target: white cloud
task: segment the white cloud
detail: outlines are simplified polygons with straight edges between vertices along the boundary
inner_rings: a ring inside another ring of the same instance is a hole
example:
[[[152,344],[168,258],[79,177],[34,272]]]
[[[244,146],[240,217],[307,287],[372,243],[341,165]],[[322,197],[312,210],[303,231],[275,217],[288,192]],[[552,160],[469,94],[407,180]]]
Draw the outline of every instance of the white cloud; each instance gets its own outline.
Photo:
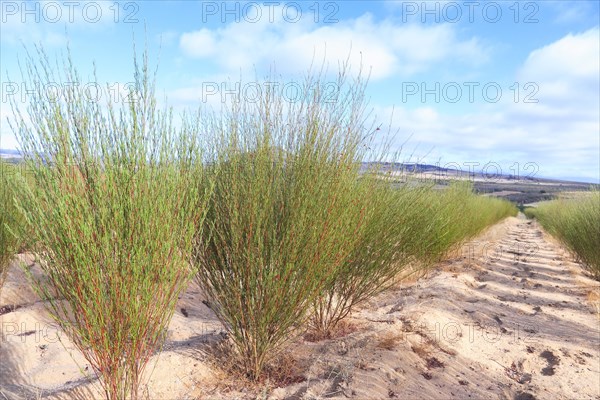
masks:
[[[216,48],[216,36],[209,29],[200,29],[202,30],[189,33],[185,33],[181,36],[180,45],[183,51],[188,55],[195,58],[199,58],[214,55]]]
[[[384,79],[398,73],[411,74],[423,71],[452,60],[470,65],[485,62],[488,58],[487,50],[475,37],[464,41],[457,37],[454,24],[427,26],[413,24],[397,25],[388,20],[376,21],[371,14],[367,13],[355,19],[343,20],[334,25],[319,26],[306,19],[291,24],[280,18],[270,23],[266,18],[256,23],[243,22],[230,24],[215,30],[203,29],[182,34],[180,41],[180,47],[184,54],[193,58],[209,58],[219,66],[229,71],[269,65],[276,61],[279,72],[299,73],[306,70],[313,60],[319,62],[324,59],[333,65],[348,58],[352,65],[363,65],[367,68],[372,68],[372,79]]]
[[[598,77],[598,72],[600,69],[600,59],[599,55],[600,45],[600,30],[596,27],[580,34],[570,34],[551,44],[531,52],[519,74],[523,77],[546,80],[559,80],[564,76],[571,78],[582,79],[587,79],[593,76]]]

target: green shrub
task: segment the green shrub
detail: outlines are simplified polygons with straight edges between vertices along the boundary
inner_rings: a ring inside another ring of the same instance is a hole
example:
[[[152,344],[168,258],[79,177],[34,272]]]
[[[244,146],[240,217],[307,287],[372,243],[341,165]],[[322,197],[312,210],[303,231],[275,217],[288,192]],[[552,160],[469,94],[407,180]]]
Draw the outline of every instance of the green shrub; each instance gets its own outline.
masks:
[[[561,199],[540,203],[538,207],[525,210],[526,215],[537,219],[546,231],[558,239],[587,267],[597,280],[600,280],[600,191],[596,190],[572,199]]]
[[[111,102],[105,109],[100,103],[91,101],[80,90],[69,90],[60,101],[49,101],[45,92],[31,93],[26,118],[16,104],[12,104],[18,119],[10,123],[17,136],[33,181],[18,197],[27,225],[35,238],[34,252],[38,255],[44,276],[40,281],[30,275],[33,286],[46,303],[50,313],[90,364],[99,378],[107,399],[136,398],[146,363],[162,343],[179,294],[191,278],[190,260],[193,237],[203,219],[205,194],[198,191],[203,169],[197,144],[191,134],[197,128],[186,123],[180,131],[173,128],[170,112],[157,110],[153,83],[149,79],[147,53],[141,66],[135,63],[136,101],[123,100],[119,109]],[[59,72],[54,72],[46,55],[39,49],[37,61],[29,54],[24,74],[28,87],[41,87],[50,82],[82,82],[69,60]]]
[[[323,102],[319,97],[319,90],[325,83],[319,78],[310,77],[302,85],[302,98],[292,103],[273,91],[265,92],[260,102],[232,102],[228,112],[214,118],[207,124],[214,150],[213,172],[216,183],[207,218],[207,228],[201,236],[197,250],[198,282],[204,289],[234,343],[243,368],[250,379],[259,379],[266,363],[303,324],[313,301],[355,246],[356,232],[362,228],[364,218],[359,207],[353,206],[357,196],[354,192],[363,148],[363,82],[359,80],[348,84],[343,72],[336,83],[340,91],[336,102]]]
[[[313,325],[319,336],[327,336],[336,325],[356,306],[397,282],[399,277],[433,265],[451,251],[487,227],[510,215],[516,215],[516,209],[511,203],[494,198],[478,196],[473,193],[470,185],[466,183],[456,183],[443,190],[437,190],[429,186],[410,182],[394,188],[375,171],[361,179],[362,185],[356,187],[357,199],[364,214],[365,228],[359,232],[355,248],[314,304]]]
[[[529,219],[533,219],[535,217],[536,207],[530,206],[524,206],[526,207],[522,207],[522,211],[525,216]]]
[[[476,195],[473,191],[472,183],[466,182],[455,182],[446,190],[440,193],[439,202],[441,203],[440,208],[444,210],[441,216],[446,216],[444,223],[445,229],[442,234],[443,238],[441,244],[443,249],[440,254],[444,254],[453,248],[476,235],[489,226],[508,216],[517,216],[518,210],[515,205],[508,201],[491,196]]]
[[[415,225],[406,222],[415,221],[423,211],[412,205],[429,192],[429,187],[409,187],[405,185],[394,187],[375,170],[364,175],[358,180],[353,191],[355,198],[353,206],[360,210],[364,222],[361,229],[352,233],[356,238],[355,245],[347,258],[315,301],[313,307],[312,325],[318,337],[326,337],[341,320],[348,315],[354,306],[364,301],[395,283],[395,277],[409,266],[415,266],[418,254],[425,252],[425,244],[414,239],[414,235],[421,232],[414,229]]]

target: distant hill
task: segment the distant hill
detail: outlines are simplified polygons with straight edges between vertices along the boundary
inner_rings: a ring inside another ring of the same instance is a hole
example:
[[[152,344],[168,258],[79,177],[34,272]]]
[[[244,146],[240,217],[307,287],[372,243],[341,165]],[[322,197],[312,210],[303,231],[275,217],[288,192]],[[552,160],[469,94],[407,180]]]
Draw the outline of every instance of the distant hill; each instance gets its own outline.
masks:
[[[552,199],[557,197],[559,193],[570,192],[588,191],[593,187],[600,190],[600,185],[581,182],[545,178],[534,176],[523,176],[519,177],[507,174],[487,173],[480,171],[474,171],[446,168],[435,165],[415,163],[381,163],[377,164],[365,162],[361,165],[363,171],[377,167],[383,172],[390,172],[399,182],[408,179],[415,179],[435,183],[437,188],[441,188],[456,180],[468,180],[472,182],[476,192],[484,195],[504,198],[520,205],[533,203]]]
[[[546,178],[537,176],[530,176],[525,173],[519,177],[512,174],[506,174],[498,173],[493,169],[486,171],[477,170],[471,171],[467,168],[463,169],[445,168],[438,165],[416,163],[384,162],[380,163],[366,162],[362,162],[362,171],[379,166],[380,170],[384,172],[393,172],[397,175],[405,175],[420,178],[438,180],[469,179],[476,182],[481,181],[487,182],[492,181],[508,183],[522,182],[537,183],[568,184],[579,184],[590,185],[590,183],[572,180]]]
[[[21,153],[17,150],[13,149],[0,149],[0,157],[4,158],[7,157],[14,157],[19,158],[21,157]]]
[[[17,150],[11,149],[0,149],[0,159],[1,159],[6,162],[15,164],[21,161],[22,157],[21,153]]]

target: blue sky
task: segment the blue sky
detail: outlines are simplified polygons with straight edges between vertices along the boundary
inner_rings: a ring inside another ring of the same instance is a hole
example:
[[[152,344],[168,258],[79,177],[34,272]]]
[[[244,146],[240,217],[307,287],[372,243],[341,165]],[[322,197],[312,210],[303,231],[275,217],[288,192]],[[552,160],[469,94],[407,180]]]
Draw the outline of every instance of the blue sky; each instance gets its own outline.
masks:
[[[24,55],[24,45],[42,44],[51,57],[64,51],[68,40],[74,60],[84,79],[91,80],[92,62],[96,63],[99,80],[119,86],[131,81],[133,36],[140,48],[146,43],[154,60],[159,57],[158,90],[177,111],[196,107],[201,103],[218,104],[223,93],[210,94],[207,90],[241,77],[246,81],[266,75],[273,64],[283,80],[300,78],[315,58],[319,64],[324,58],[333,71],[341,60],[349,57],[354,69],[361,63],[372,74],[367,91],[377,121],[398,131],[398,144],[410,138],[404,149],[415,160],[431,163],[485,166],[488,162],[499,164],[505,173],[521,172],[535,163],[538,176],[600,182],[600,9],[597,1],[415,1],[200,2],[196,1],[58,1],[30,2],[2,0],[0,40],[2,83],[0,146],[5,149],[18,147],[6,121],[11,112],[7,96],[19,96],[20,75],[17,60]]]

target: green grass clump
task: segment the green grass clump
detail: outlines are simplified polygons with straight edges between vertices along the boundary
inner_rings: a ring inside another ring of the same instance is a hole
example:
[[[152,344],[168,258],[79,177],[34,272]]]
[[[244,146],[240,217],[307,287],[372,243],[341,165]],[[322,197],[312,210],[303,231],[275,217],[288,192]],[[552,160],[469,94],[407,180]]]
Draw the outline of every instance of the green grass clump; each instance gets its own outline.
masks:
[[[204,289],[234,343],[242,368],[250,379],[259,379],[266,363],[301,328],[313,301],[356,245],[356,232],[362,229],[364,217],[356,205],[357,196],[354,191],[359,170],[364,132],[363,121],[363,85],[360,80],[348,84],[343,72],[336,83],[340,91],[336,102],[322,102],[318,89],[326,84],[318,78],[310,77],[300,85],[302,97],[293,103],[276,93],[267,90],[259,102],[234,102],[226,113],[215,117],[207,126],[216,152],[213,157],[214,193],[207,216],[207,227],[203,233],[197,250],[198,282]]]
[[[411,265],[414,266],[418,255],[425,252],[426,242],[419,241],[415,235],[427,236],[416,223],[423,211],[412,206],[430,191],[430,187],[410,187],[406,185],[395,187],[379,175],[376,170],[365,174],[357,181],[353,190],[355,198],[353,205],[361,214],[363,223],[360,229],[351,233],[355,238],[354,247],[318,298],[314,302],[311,323],[317,337],[327,337],[339,322],[348,315],[354,307],[395,283],[397,275]]]
[[[186,124],[178,131],[172,126],[170,112],[157,110],[153,84],[149,77],[146,53],[142,65],[135,64],[136,102],[123,99],[119,108],[114,103],[102,104],[92,101],[80,90],[69,90],[60,101],[49,101],[45,92],[31,93],[26,118],[15,103],[13,108],[17,117],[11,124],[16,134],[33,181],[18,197],[20,210],[34,239],[34,249],[44,274],[39,280],[30,275],[33,287],[45,301],[49,312],[90,364],[98,376],[107,399],[137,398],[144,368],[163,340],[178,297],[191,278],[190,260],[193,238],[202,222],[204,193],[199,192],[198,180],[202,180],[202,165],[195,140],[190,134],[195,128]],[[42,87],[49,82],[82,82],[70,61],[55,73],[43,51],[38,50],[38,60],[29,55],[23,75],[29,87]]]
[[[0,292],[6,277],[10,262],[19,250],[22,241],[20,235],[22,222],[14,198],[19,189],[19,175],[20,171],[19,166],[11,165],[0,160]]]
[[[318,336],[328,336],[335,327],[354,307],[394,284],[402,277],[431,266],[487,227],[510,215],[516,215],[516,207],[507,201],[475,195],[469,183],[456,183],[443,190],[437,190],[429,186],[409,182],[400,186],[391,184],[375,171],[363,177],[355,190],[365,221],[363,229],[355,233],[357,239],[355,248],[337,271],[330,283],[315,302],[312,322]]]
[[[530,219],[534,219],[535,217],[536,207],[530,206],[524,206],[526,207],[522,207],[522,211],[525,216]]]
[[[435,257],[446,255],[450,251],[481,232],[486,228],[509,216],[517,216],[518,210],[515,205],[508,201],[490,196],[477,195],[473,191],[473,185],[469,182],[453,182],[448,188],[437,192],[436,199],[431,201],[433,211],[438,211],[440,218],[439,225],[442,229],[436,234],[437,242],[431,254]]]
[[[596,279],[600,281],[600,191],[596,190],[571,199],[559,199],[541,203],[536,207],[527,208],[523,211],[528,217],[537,219],[546,231],[558,239],[586,266]]]

